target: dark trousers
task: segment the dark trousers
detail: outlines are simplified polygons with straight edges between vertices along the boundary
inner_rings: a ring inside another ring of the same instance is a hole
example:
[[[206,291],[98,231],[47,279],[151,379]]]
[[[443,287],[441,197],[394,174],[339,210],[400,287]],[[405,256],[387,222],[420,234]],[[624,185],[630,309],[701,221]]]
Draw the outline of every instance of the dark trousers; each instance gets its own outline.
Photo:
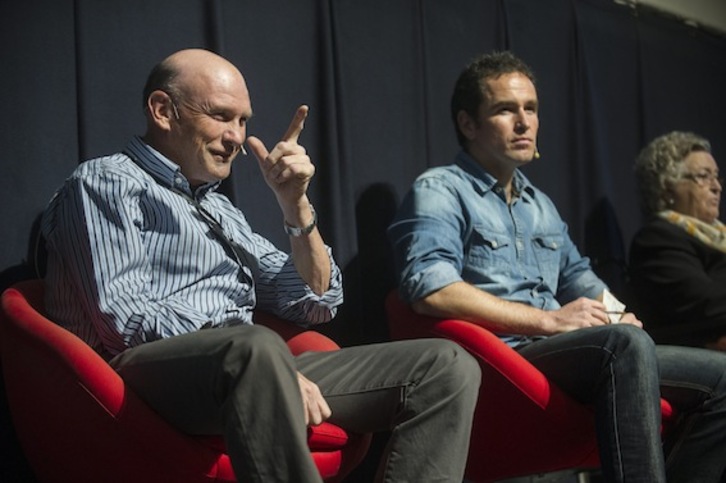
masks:
[[[449,482],[462,480],[467,456],[471,425],[481,377],[478,363],[455,343],[437,339],[405,341],[346,348],[330,352],[308,352],[293,358],[282,339],[272,331],[260,325],[206,330],[144,344],[116,356],[111,363],[125,381],[159,414],[181,430],[191,434],[223,434],[236,474],[250,481],[321,481],[310,455],[296,371],[317,384],[332,410],[331,422],[353,432],[392,431],[379,471],[379,480],[394,482]]]
[[[702,349],[668,346],[656,346],[646,332],[633,326],[623,324],[582,329],[530,343],[516,349],[558,386],[577,400],[594,406],[603,474],[607,482],[636,482],[651,483],[668,482],[724,482],[726,475],[726,354]],[[665,446],[665,459],[660,437],[660,398],[662,394],[679,413],[679,423],[669,431]]]

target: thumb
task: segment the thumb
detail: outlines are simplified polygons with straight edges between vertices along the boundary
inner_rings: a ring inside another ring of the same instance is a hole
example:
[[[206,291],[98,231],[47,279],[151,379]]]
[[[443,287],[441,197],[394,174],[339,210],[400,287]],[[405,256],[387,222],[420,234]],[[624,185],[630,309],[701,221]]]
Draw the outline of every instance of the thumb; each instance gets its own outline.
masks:
[[[248,137],[246,142],[248,146],[251,150],[259,162],[263,161],[269,156],[269,152],[263,142],[259,138],[252,136]]]

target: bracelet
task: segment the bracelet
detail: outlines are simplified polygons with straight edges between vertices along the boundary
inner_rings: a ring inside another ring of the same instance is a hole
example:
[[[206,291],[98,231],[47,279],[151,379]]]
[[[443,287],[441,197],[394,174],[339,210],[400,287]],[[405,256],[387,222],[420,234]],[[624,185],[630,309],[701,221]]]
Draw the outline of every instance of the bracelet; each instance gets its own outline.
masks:
[[[317,224],[317,214],[312,204],[310,204],[310,208],[313,218],[311,222],[306,226],[302,228],[297,227],[289,225],[285,220],[284,225],[284,229],[286,233],[290,236],[295,237],[299,237],[307,235],[311,233]]]

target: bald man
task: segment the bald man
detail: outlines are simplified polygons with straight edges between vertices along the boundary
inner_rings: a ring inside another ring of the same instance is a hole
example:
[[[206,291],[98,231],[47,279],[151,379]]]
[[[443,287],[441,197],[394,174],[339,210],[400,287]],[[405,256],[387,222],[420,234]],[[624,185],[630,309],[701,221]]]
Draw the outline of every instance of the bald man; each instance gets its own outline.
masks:
[[[259,138],[245,136],[252,109],[246,82],[237,68],[220,56],[204,50],[181,50],[161,62],[149,74],[143,97],[148,129],[143,137],[134,137],[123,152],[81,163],[52,199],[42,221],[48,251],[47,308],[51,316],[95,348],[146,402],[173,425],[190,434],[223,434],[236,475],[246,481],[321,481],[307,446],[306,427],[328,420],[354,432],[392,431],[378,474],[379,481],[462,481],[472,418],[480,380],[479,366],[467,353],[448,341],[424,340],[372,345],[293,357],[282,339],[269,329],[253,324],[253,309],[259,308],[305,326],[329,322],[343,299],[341,273],[317,228],[317,215],[306,193],[316,168],[298,142],[309,108],[299,107],[281,140],[270,150]],[[289,236],[291,253],[283,252],[251,229],[243,214],[217,189],[246,142],[281,209],[281,227]]]

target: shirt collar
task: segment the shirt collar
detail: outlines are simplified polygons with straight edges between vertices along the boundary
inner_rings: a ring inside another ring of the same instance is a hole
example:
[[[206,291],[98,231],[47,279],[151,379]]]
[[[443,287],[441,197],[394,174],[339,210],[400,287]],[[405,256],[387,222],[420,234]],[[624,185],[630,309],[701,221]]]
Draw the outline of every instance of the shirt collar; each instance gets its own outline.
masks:
[[[144,142],[139,136],[134,136],[126,147],[125,151],[139,167],[156,179],[159,183],[172,189],[180,190],[201,199],[206,193],[217,190],[222,181],[206,183],[193,190],[187,178],[183,175],[179,166],[152,147]]]
[[[457,156],[456,163],[458,166],[477,180],[476,189],[482,194],[496,188],[497,184],[497,179],[487,171],[469,154],[462,149]],[[530,197],[534,197],[535,193],[534,187],[527,177],[517,168],[514,173],[513,184],[513,189],[521,196],[526,193]]]

